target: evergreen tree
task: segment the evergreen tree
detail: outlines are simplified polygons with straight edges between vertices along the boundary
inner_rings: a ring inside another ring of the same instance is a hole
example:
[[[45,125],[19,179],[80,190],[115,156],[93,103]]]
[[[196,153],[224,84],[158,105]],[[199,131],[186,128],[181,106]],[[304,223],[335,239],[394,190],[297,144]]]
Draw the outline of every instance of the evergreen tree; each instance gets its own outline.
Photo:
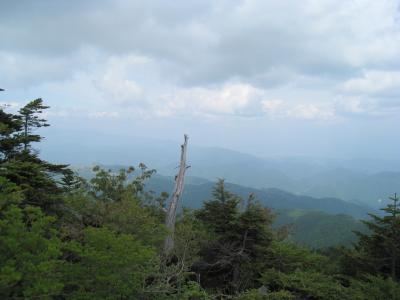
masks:
[[[272,231],[270,227],[272,220],[272,215],[257,203],[253,202],[252,195],[245,210],[241,212],[238,208],[238,204],[242,201],[239,197],[226,190],[224,185],[224,181],[220,180],[216,185],[213,194],[215,199],[205,202],[204,207],[195,214],[211,232],[211,239],[208,244],[204,246],[200,253],[201,258],[194,266],[194,270],[197,271],[202,279],[201,284],[206,288],[219,290],[221,293],[232,294],[236,294],[248,288],[254,287],[263,267],[267,252],[273,237]]]
[[[216,234],[224,235],[227,239],[227,235],[231,230],[232,226],[235,226],[239,215],[238,205],[242,199],[237,196],[226,190],[225,187],[224,180],[220,179],[216,184],[213,190],[213,199],[209,201],[205,201],[202,209],[196,212],[197,219],[199,219]]]
[[[38,128],[50,126],[45,119],[42,119],[37,115],[42,113],[46,109],[50,106],[45,106],[42,99],[38,98],[30,102],[19,110],[20,117],[22,124],[23,129],[22,136],[22,141],[24,146],[24,150],[27,151],[29,146],[33,142],[40,142],[42,138],[41,136],[33,133],[34,130]]]
[[[12,114],[4,112],[4,107],[0,107],[0,162],[3,162],[12,157],[20,150],[21,141],[18,134],[16,134],[22,130],[22,124],[19,116]]]
[[[388,198],[393,202],[380,210],[384,212],[384,216],[380,216],[373,214],[369,214],[373,220],[363,221],[371,233],[363,233],[357,232],[359,239],[355,252],[350,252],[350,262],[353,266],[358,266],[357,271],[360,273],[369,273],[376,275],[390,276],[395,281],[400,280],[400,212],[399,199],[395,193],[394,197]]]
[[[62,177],[72,173],[67,167],[67,165],[58,165],[47,162],[39,158],[38,154],[32,147],[32,143],[41,141],[42,137],[34,133],[36,129],[49,126],[44,119],[40,118],[39,114],[49,107],[43,105],[43,101],[39,98],[30,102],[20,109],[18,114],[9,114],[0,109],[0,175],[19,186],[24,194],[24,198],[21,205],[33,205],[41,207],[47,212],[55,210],[54,204],[61,202],[61,195],[63,191],[61,187],[62,182],[57,182],[56,177]]]

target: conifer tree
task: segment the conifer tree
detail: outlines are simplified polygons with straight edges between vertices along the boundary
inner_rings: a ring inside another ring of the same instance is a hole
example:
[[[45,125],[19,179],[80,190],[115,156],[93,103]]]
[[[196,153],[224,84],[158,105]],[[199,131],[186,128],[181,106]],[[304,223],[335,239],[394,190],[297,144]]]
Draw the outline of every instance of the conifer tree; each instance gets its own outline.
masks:
[[[20,118],[16,115],[4,112],[5,107],[0,107],[0,162],[3,162],[17,153],[19,149],[20,144],[20,140],[17,134],[22,128],[22,124]]]
[[[394,196],[389,198],[392,202],[385,207],[381,209],[384,213],[383,217],[374,214],[370,214],[372,220],[362,222],[369,228],[370,232],[369,234],[357,232],[359,237],[359,241],[356,247],[358,257],[364,265],[368,267],[367,272],[379,275],[389,276],[395,281],[400,279],[400,212],[399,199],[396,194]]]
[[[54,204],[59,203],[62,191],[61,184],[54,178],[70,174],[71,172],[66,165],[62,165],[52,164],[39,158],[38,152],[32,149],[32,143],[41,141],[42,137],[34,132],[36,129],[49,126],[46,120],[40,117],[40,114],[49,107],[44,105],[42,99],[37,99],[30,102],[19,110],[18,114],[14,114],[6,113],[2,107],[0,111],[0,175],[19,186],[24,194],[24,200],[21,205],[29,204],[41,207],[46,211],[54,210]]]
[[[226,235],[234,225],[236,222],[239,214],[238,207],[237,207],[241,200],[239,197],[226,190],[224,180],[220,179],[216,184],[213,190],[213,200],[206,201],[203,208],[197,212],[197,217],[208,227],[217,234]]]
[[[272,231],[270,227],[272,220],[272,215],[264,208],[260,205],[250,196],[248,204],[244,211],[239,210],[238,205],[242,199],[226,190],[223,180],[219,180],[214,189],[213,193],[214,199],[204,203],[204,207],[196,213],[197,218],[209,229],[211,238],[210,243],[204,246],[200,253],[201,259],[195,264],[194,268],[200,275],[203,279],[201,283],[204,287],[218,290],[222,293],[229,294],[236,294],[255,285],[260,271],[264,264],[268,248],[272,240]]]
[[[23,128],[22,139],[25,152],[32,142],[40,142],[42,138],[41,136],[33,133],[34,130],[38,128],[50,126],[45,119],[41,119],[39,116],[44,110],[49,108],[49,106],[45,106],[42,99],[38,98],[30,102],[19,110],[20,117],[22,124]]]

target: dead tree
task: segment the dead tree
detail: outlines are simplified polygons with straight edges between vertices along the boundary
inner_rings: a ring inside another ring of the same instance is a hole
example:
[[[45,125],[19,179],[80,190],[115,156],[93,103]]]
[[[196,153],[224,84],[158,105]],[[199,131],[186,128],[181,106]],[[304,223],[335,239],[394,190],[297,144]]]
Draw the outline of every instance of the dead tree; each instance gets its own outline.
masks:
[[[181,146],[181,156],[180,160],[179,171],[175,178],[175,183],[173,192],[171,196],[168,208],[166,212],[166,218],[165,223],[168,231],[169,231],[167,236],[165,240],[164,248],[164,252],[167,256],[174,247],[174,236],[176,217],[176,211],[178,204],[180,198],[183,192],[184,186],[184,178],[186,169],[190,167],[186,165],[186,157],[187,149],[188,137],[185,133],[184,138],[184,142]]]

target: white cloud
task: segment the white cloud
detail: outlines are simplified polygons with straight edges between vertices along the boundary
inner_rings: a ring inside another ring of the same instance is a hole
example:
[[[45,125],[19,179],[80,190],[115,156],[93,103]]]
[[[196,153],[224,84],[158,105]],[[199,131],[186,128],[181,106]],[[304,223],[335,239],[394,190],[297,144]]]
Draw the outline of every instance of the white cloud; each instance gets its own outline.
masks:
[[[266,100],[262,101],[264,111],[269,117],[274,118],[288,118],[308,120],[332,120],[336,118],[335,109],[330,105],[324,105],[313,103],[290,103],[286,101],[279,99],[273,99],[271,100]]]
[[[378,94],[388,92],[396,91],[400,96],[400,71],[389,71],[369,70],[363,72],[362,76],[357,78],[352,78],[343,83],[342,89],[344,92],[364,94]]]
[[[336,109],[340,112],[347,114],[347,113],[356,114],[362,114],[367,112],[371,110],[371,109],[370,105],[366,99],[363,100],[360,96],[351,96],[343,97],[345,96],[341,96],[334,100]]]
[[[287,113],[288,116],[300,119],[313,120],[331,120],[335,118],[335,113],[333,109],[329,107],[326,107],[319,105],[309,103],[307,104],[302,104],[296,105],[288,110]]]
[[[271,100],[264,100],[261,102],[263,107],[263,109],[268,115],[273,116],[278,115],[284,106],[284,101],[280,99],[273,99]]]
[[[88,76],[93,76],[93,80],[96,88],[104,94],[104,97],[111,101],[120,105],[131,105],[141,100],[144,95],[144,91],[138,82],[136,82],[132,75],[137,75],[139,70],[148,65],[152,61],[144,56],[129,55],[127,56],[113,56],[107,59],[104,65],[97,69],[94,74]]]
[[[173,109],[187,109],[193,112],[230,115],[239,114],[249,107],[254,100],[262,94],[262,91],[248,84],[227,84],[219,88],[197,88],[179,89],[172,95],[172,99],[168,101],[168,106]]]
[[[119,113],[117,112],[102,111],[100,112],[91,112],[87,115],[91,118],[99,119],[100,118],[117,118],[119,117]]]
[[[163,103],[156,103],[162,107],[160,115],[182,114],[187,113],[193,115],[243,115],[257,113],[251,109],[254,105],[258,105],[259,99],[265,92],[260,89],[258,89],[248,84],[238,83],[233,84],[227,84],[220,87],[208,88],[199,87],[191,88],[184,88],[176,89],[164,95],[162,98]]]
[[[29,16],[15,4],[5,4],[0,12],[2,23],[0,30],[3,42],[0,51],[0,81],[21,91],[30,87],[38,87],[39,96],[44,96],[50,90],[48,97],[57,111],[68,111],[68,106],[79,106],[99,117],[107,117],[100,112],[117,112],[120,117],[134,114],[141,116],[212,116],[220,118],[235,116],[258,116],[265,114],[271,118],[293,118],[307,120],[330,120],[342,115],[372,115],[375,109],[381,114],[397,111],[395,100],[387,98],[400,94],[400,63],[397,56],[400,51],[400,34],[398,0],[368,0],[346,1],[325,0],[285,1],[244,0],[236,1],[192,1],[173,3],[162,1],[143,2],[120,0],[115,1],[75,3],[71,5],[38,5],[26,2],[26,10],[34,12]],[[43,26],[46,21],[52,26]],[[362,76],[352,78],[356,73]]]

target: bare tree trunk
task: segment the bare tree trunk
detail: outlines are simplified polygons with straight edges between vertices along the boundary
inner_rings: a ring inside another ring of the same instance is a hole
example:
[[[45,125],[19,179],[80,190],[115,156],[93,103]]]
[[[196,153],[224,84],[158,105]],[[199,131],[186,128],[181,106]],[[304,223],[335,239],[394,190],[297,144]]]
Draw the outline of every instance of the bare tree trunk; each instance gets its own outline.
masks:
[[[166,219],[165,223],[167,228],[169,232],[165,240],[164,249],[164,254],[169,254],[174,246],[174,236],[176,217],[176,211],[178,204],[180,198],[183,192],[184,184],[184,178],[186,170],[189,166],[186,165],[186,157],[188,137],[185,133],[184,138],[184,142],[181,146],[181,155],[180,162],[179,171],[175,178],[175,184],[174,188],[166,214]]]

